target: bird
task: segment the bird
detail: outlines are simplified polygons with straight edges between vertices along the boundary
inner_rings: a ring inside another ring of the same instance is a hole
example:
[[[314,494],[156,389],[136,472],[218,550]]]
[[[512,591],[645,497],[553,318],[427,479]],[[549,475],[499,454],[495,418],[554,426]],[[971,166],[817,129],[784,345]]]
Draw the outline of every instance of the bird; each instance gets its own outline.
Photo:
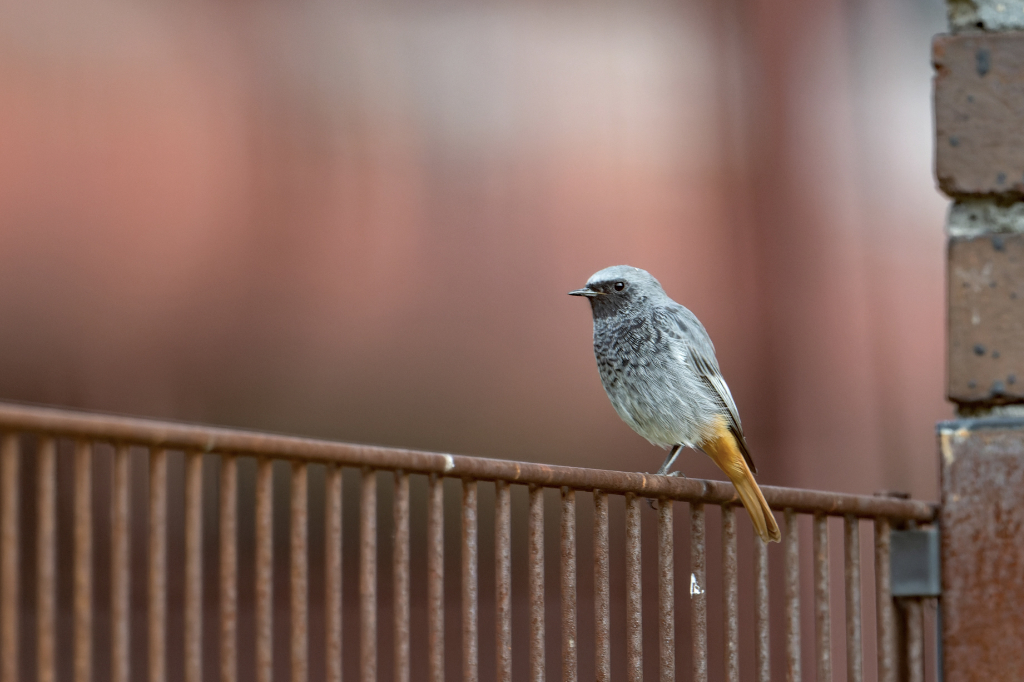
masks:
[[[642,269],[621,264],[603,269],[591,276],[584,287],[568,294],[588,299],[592,309],[594,350],[602,384],[616,412],[634,431],[652,443],[670,451],[656,475],[682,475],[668,473],[683,447],[704,451],[733,483],[758,535],[764,543],[781,541],[780,529],[753,475],[757,472],[748,448],[736,404],[720,371],[713,344],[703,325],[689,309],[671,299],[652,275]]]

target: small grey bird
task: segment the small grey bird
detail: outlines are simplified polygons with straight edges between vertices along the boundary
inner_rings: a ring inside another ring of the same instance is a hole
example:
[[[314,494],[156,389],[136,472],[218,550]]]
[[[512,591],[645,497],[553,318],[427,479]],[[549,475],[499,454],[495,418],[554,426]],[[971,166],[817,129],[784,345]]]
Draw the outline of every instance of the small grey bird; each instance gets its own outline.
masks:
[[[780,530],[752,474],[757,472],[748,450],[736,405],[719,368],[712,342],[703,326],[691,311],[669,298],[655,278],[642,269],[619,264],[594,273],[584,288],[568,293],[587,298],[591,305],[594,324],[594,348],[601,380],[616,412],[632,429],[652,443],[671,450],[657,474],[666,475],[683,446],[703,450],[730,479],[749,514],[756,532],[764,542],[781,540]]]

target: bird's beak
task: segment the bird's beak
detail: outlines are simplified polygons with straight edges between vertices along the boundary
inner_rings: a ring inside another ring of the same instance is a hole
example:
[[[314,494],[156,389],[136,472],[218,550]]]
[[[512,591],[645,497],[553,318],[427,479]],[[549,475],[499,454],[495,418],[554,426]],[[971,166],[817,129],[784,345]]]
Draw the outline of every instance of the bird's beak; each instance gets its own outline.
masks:
[[[579,289],[569,292],[569,295],[576,296],[582,296],[590,298],[596,297],[602,295],[602,293],[586,288]]]

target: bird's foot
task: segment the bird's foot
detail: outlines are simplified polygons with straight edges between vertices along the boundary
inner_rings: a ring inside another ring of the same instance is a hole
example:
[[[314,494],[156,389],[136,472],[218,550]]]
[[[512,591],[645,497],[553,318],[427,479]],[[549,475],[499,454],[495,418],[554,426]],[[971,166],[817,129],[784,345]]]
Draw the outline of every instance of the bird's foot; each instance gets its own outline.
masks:
[[[676,477],[687,478],[683,472],[679,471],[675,471],[667,473],[664,473],[659,470],[655,475],[660,475],[670,477]],[[651,509],[657,510],[656,500],[652,498],[648,498],[648,503]]]

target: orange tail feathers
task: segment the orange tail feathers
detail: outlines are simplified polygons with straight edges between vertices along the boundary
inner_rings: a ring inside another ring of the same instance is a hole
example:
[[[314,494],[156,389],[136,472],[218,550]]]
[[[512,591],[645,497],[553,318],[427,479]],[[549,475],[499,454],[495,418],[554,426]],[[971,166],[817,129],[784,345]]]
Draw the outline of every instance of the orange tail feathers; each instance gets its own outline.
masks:
[[[733,484],[750,517],[755,530],[763,542],[781,542],[781,535],[778,525],[755,480],[732,434],[726,427],[723,420],[716,432],[716,436],[702,444],[702,448],[728,477]]]

